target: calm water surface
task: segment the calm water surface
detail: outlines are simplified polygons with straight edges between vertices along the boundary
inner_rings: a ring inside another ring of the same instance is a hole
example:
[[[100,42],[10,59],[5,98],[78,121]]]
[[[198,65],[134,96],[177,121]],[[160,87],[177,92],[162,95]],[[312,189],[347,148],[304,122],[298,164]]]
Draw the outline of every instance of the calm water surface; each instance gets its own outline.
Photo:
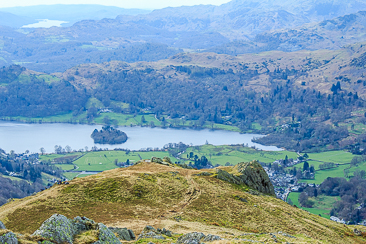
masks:
[[[251,142],[252,137],[261,137],[261,135],[253,134],[241,134],[236,132],[224,131],[219,131],[183,129],[170,129],[139,127],[119,127],[119,129],[125,132],[128,137],[128,141],[120,145],[106,145],[94,144],[93,140],[90,136],[94,129],[101,129],[102,125],[46,124],[29,124],[13,122],[6,122],[0,121],[0,147],[7,152],[13,150],[18,153],[28,150],[31,152],[39,152],[40,147],[44,147],[47,153],[54,152],[54,146],[57,145],[64,147],[68,145],[73,149],[79,150],[88,147],[89,149],[94,146],[111,149],[118,148],[123,148],[133,150],[138,150],[144,148],[160,148],[169,143],[177,143],[182,142],[186,144],[198,145],[202,145],[207,142],[214,145],[237,144],[247,144],[263,150],[271,150],[275,151],[282,150],[272,146],[265,146]]]
[[[37,20],[40,22],[36,23],[22,26],[22,28],[49,28],[54,26],[59,27],[61,27],[61,25],[69,22],[64,21],[54,20],[44,19],[40,19],[42,20]]]

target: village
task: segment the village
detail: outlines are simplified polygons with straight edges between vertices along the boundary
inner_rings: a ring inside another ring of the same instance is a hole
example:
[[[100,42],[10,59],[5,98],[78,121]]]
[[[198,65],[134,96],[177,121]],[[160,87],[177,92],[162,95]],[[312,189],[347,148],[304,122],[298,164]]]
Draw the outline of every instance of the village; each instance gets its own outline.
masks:
[[[287,198],[290,192],[298,192],[305,188],[307,185],[314,186],[313,184],[308,184],[303,182],[299,182],[299,179],[314,179],[315,172],[309,168],[310,169],[300,169],[296,171],[292,170],[292,174],[285,170],[285,168],[291,167],[304,162],[301,156],[297,159],[291,159],[277,160],[270,164],[263,164],[262,162],[263,167],[268,175],[275,189],[276,197],[284,201],[287,201]]]

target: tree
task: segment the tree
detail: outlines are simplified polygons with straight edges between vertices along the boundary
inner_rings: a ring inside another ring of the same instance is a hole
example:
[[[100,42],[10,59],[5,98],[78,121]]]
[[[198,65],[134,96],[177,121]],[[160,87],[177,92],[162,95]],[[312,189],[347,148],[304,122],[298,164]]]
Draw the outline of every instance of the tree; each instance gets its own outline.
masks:
[[[311,165],[309,171],[310,169],[310,173],[314,173],[315,171],[314,165]]]
[[[103,120],[104,124],[107,125],[111,125],[112,123],[112,122],[108,115],[104,117]]]
[[[306,161],[305,160],[303,167],[303,171],[308,171],[309,169],[309,163]]]
[[[43,155],[45,152],[45,150],[42,146],[40,149],[41,154]]]
[[[65,148],[66,152],[69,153],[73,150],[71,148],[68,144]]]
[[[55,147],[55,153],[57,154],[61,154],[63,152],[63,148],[61,146],[57,145],[55,145],[54,149]]]
[[[146,123],[146,120],[143,114],[141,118],[141,122],[142,124]]]

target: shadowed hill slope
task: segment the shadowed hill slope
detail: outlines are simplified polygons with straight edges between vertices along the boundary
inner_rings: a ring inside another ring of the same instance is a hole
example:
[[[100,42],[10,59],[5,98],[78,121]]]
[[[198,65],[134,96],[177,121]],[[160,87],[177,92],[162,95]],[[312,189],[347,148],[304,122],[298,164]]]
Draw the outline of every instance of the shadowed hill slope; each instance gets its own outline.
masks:
[[[236,235],[247,233],[269,233],[281,231],[294,235],[298,241],[316,243],[366,243],[362,237],[354,235],[352,227],[341,225],[291,206],[284,202],[271,196],[264,195],[252,190],[245,185],[234,184],[217,178],[216,169],[210,170],[200,170],[184,169],[175,165],[163,165],[151,162],[147,160],[129,168],[110,170],[97,175],[71,181],[69,185],[56,185],[49,189],[30,197],[12,201],[0,208],[0,220],[4,222],[7,228],[19,233],[32,233],[47,219],[54,213],[62,214],[70,218],[77,216],[87,216],[98,222],[102,222],[110,226],[117,226],[130,227],[137,232],[141,231],[144,225],[148,224],[161,227],[168,227],[179,233],[185,232],[189,229],[196,231],[214,230],[223,234],[229,230]],[[235,169],[222,166],[221,170],[231,172]]]

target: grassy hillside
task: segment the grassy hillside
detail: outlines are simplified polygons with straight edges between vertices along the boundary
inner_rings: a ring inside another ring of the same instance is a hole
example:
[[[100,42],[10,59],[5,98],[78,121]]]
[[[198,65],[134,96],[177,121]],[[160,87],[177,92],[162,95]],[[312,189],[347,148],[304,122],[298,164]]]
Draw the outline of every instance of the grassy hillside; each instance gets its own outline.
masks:
[[[0,208],[0,218],[10,230],[22,233],[31,233],[39,227],[41,223],[55,213],[63,214],[68,217],[87,216],[98,222],[102,222],[110,226],[130,227],[138,234],[147,223],[159,228],[166,227],[178,233],[185,233],[191,231],[213,232],[225,236],[237,236],[250,232],[258,240],[272,243],[266,234],[257,235],[254,233],[268,233],[282,231],[296,237],[296,242],[307,243],[365,243],[364,238],[353,235],[353,227],[341,225],[291,206],[282,201],[270,196],[253,195],[248,192],[248,188],[223,181],[211,176],[198,176],[202,171],[183,169],[173,165],[168,166],[147,162],[143,162],[132,167],[107,171],[97,175],[73,180],[69,185],[56,185],[49,189],[27,198],[13,201]]]

